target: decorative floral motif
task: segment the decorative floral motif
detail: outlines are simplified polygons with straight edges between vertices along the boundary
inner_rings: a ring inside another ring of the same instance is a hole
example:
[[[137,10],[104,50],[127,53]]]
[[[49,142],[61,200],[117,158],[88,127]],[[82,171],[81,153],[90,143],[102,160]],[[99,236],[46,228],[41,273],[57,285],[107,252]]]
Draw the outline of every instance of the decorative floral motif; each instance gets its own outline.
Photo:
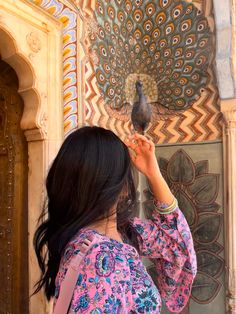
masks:
[[[96,265],[97,274],[101,276],[109,277],[110,274],[114,271],[115,265],[115,261],[111,253],[109,252],[101,251],[103,252],[99,252],[99,253],[96,257],[96,262],[95,267]]]
[[[81,310],[84,311],[88,308],[89,303],[89,299],[88,295],[84,295],[79,298],[77,306],[76,305],[75,309],[77,312]]]
[[[112,295],[105,299],[105,302],[104,309],[105,307],[104,314],[108,314],[113,313],[122,314],[122,308],[124,309],[122,305],[121,300],[114,295]]]
[[[157,307],[157,301],[155,293],[152,288],[150,289],[145,291],[141,291],[141,293],[138,293],[138,298],[135,299],[135,303],[137,304],[137,309],[138,313],[148,313],[156,311]]]
[[[28,34],[26,38],[27,40],[27,42],[30,48],[34,53],[38,53],[41,50],[42,46],[41,42],[37,33],[36,32],[32,32]]]
[[[92,314],[102,314],[102,310],[99,308],[97,308],[93,310],[89,313]]]
[[[217,242],[222,228],[222,223],[223,217],[221,213],[218,213],[220,206],[216,201],[219,191],[219,175],[215,174],[209,173],[209,166],[208,161],[204,160],[194,163],[190,156],[184,150],[180,149],[174,154],[169,161],[163,158],[158,159],[161,171],[178,201],[179,205],[185,216],[190,226],[193,236],[196,252],[197,250],[198,270],[199,270],[192,289],[192,298],[198,303],[210,303],[217,295],[222,285],[218,279],[222,273],[224,268],[224,261],[219,255],[224,248]],[[147,199],[144,203],[144,206],[152,211],[154,210],[153,201],[153,196],[149,188],[145,193]],[[153,277],[155,271],[154,266],[149,270]]]

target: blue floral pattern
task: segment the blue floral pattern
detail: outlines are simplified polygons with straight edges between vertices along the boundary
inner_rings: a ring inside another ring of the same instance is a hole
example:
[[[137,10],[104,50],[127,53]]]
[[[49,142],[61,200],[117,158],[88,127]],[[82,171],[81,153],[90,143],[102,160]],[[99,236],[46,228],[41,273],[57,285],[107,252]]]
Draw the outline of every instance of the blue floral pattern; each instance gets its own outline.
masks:
[[[132,223],[136,231],[139,247],[139,253],[133,246],[113,240],[92,230],[82,229],[68,245],[62,259],[56,282],[55,303],[58,297],[61,283],[64,279],[71,258],[79,252],[84,239],[96,237],[96,242],[84,257],[79,267],[78,278],[70,308],[69,314],[81,313],[98,314],[132,314],[143,313],[147,314],[160,313],[161,309],[162,298],[170,312],[177,313],[181,312],[188,301],[193,280],[196,274],[196,258],[191,235],[188,225],[181,211],[177,208],[173,213],[165,215],[158,213],[154,213],[152,219],[146,220],[135,218]],[[154,283],[141,260],[141,256],[151,258],[155,266],[157,275]]]

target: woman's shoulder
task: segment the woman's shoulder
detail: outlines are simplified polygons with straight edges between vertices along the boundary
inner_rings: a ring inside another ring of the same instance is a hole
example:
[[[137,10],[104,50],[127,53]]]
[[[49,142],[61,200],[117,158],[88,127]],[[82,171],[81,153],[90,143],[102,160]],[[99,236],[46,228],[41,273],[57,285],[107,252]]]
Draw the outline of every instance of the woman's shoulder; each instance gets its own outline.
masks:
[[[64,252],[63,260],[63,264],[68,264],[72,257],[83,251],[83,243],[89,239],[92,244],[87,248],[85,254],[84,252],[84,257],[89,257],[91,260],[93,256],[97,258],[99,254],[100,256],[105,255],[109,258],[115,258],[121,260],[123,259],[124,261],[131,258],[140,258],[135,248],[128,244],[120,242],[99,233],[94,230],[87,229],[83,229],[77,233],[75,237],[68,243]]]
[[[120,278],[121,281],[126,277],[130,279],[131,273],[130,269],[134,263],[140,262],[139,256],[135,248],[130,245],[117,241],[100,234],[93,230],[82,230],[69,242],[62,257],[57,279],[57,285],[59,285],[64,279],[68,268],[73,258],[82,253],[83,256],[79,266],[79,270],[82,277],[85,273],[90,279],[94,276],[97,276],[105,278],[109,277],[115,279],[112,277]],[[82,249],[83,243],[88,239],[93,243],[86,250],[83,254]]]

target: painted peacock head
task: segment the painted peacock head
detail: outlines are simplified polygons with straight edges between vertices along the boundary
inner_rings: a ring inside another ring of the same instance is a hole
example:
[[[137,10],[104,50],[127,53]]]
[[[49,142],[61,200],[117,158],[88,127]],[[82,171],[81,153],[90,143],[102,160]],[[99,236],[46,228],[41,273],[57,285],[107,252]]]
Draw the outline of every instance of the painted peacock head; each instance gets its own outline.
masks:
[[[168,110],[180,111],[191,107],[200,96],[201,90],[208,84],[208,75],[207,70],[213,59],[213,37],[206,18],[191,2],[176,0],[158,0],[154,1],[134,0],[123,0],[105,1],[97,0],[95,14],[96,26],[96,32],[91,32],[90,40],[92,52],[96,54],[97,62],[93,62],[96,75],[97,83],[106,105],[114,109],[121,109],[125,104],[133,101],[136,93],[135,83],[139,80],[143,82],[143,91],[149,102]]]
[[[135,87],[136,87],[137,94],[141,94],[142,93],[142,89],[143,85],[141,81],[139,80],[138,79],[135,83]]]

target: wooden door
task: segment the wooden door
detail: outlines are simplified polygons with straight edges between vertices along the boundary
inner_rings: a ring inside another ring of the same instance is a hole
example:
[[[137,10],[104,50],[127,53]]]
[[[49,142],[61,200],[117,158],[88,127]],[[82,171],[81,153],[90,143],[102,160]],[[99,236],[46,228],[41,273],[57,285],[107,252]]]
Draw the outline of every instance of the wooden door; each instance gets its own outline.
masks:
[[[20,122],[23,111],[23,101],[17,92],[18,88],[18,81],[15,71],[7,64],[0,59],[0,314],[28,314],[28,252],[27,233],[28,226],[27,215],[27,178],[28,174],[27,163],[27,146],[26,141],[20,127]]]

